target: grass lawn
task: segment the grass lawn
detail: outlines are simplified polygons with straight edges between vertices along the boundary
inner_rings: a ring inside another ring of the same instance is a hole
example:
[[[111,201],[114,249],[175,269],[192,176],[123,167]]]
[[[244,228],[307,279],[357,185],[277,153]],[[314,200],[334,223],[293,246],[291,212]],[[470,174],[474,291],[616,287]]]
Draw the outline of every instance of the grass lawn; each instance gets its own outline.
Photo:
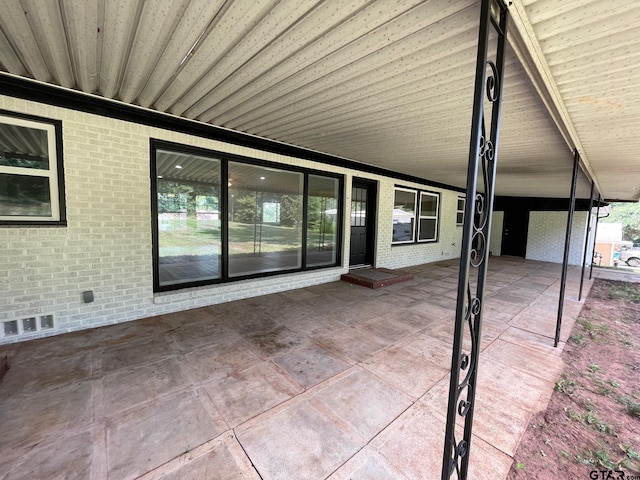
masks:
[[[265,253],[300,249],[302,240],[302,233],[300,229],[282,226],[263,224],[256,227],[252,224],[229,222],[229,253],[234,254],[247,254],[254,253],[254,249]],[[160,230],[160,256],[189,255],[203,255],[218,254],[221,249],[221,230],[212,226],[206,226],[198,228],[196,218],[189,218],[184,222],[174,221],[174,230]],[[320,231],[308,231],[308,242],[310,246],[317,246],[320,241]],[[326,242],[331,243],[332,235],[326,234]]]

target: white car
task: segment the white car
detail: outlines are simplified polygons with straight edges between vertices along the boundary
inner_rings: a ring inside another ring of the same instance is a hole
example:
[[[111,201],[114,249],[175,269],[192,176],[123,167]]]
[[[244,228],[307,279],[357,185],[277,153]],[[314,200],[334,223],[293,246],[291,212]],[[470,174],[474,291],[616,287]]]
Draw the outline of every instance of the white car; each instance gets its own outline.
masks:
[[[620,260],[626,263],[627,265],[635,267],[640,267],[640,248],[632,248],[634,249],[625,250],[620,253]]]

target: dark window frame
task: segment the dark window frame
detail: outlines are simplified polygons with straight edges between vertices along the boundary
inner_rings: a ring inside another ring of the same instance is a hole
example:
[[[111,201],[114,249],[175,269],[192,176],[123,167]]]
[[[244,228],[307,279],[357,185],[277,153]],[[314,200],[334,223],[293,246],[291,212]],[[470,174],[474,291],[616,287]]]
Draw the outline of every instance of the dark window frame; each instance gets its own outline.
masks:
[[[344,227],[344,190],[345,180],[344,175],[330,172],[280,163],[199,147],[150,138],[150,178],[151,184],[150,209],[152,216],[152,249],[153,271],[153,293],[175,291],[189,288],[228,283],[250,279],[262,278],[291,273],[298,273],[342,266]],[[157,191],[157,171],[156,154],[158,150],[197,155],[219,159],[221,163],[220,196],[221,222],[221,275],[219,279],[202,280],[169,285],[159,285],[159,243]],[[229,187],[228,182],[229,162],[236,162],[254,166],[278,169],[303,174],[303,198],[301,247],[302,251],[302,263],[300,268],[248,274],[240,276],[229,276],[229,245],[228,225],[229,219]],[[330,265],[306,266],[307,259],[309,174],[338,180],[336,251],[336,261]]]
[[[395,205],[395,194],[396,190],[415,192],[416,199],[414,215],[413,240],[409,241],[394,242],[392,237],[391,247],[407,245],[438,243],[439,239],[441,219],[442,192],[439,192],[401,185],[394,185],[394,207]],[[421,216],[421,197],[423,194],[432,195],[437,197],[436,228],[435,239],[419,240],[420,227],[419,226],[420,218],[427,218]]]
[[[47,175],[50,185],[53,181],[57,183],[57,196],[52,199],[52,208],[55,201],[58,213],[57,218],[26,219],[22,218],[20,219],[0,218],[0,226],[6,227],[7,226],[67,226],[65,194],[65,185],[64,174],[62,120],[54,119],[0,109],[0,117],[5,117],[7,119],[15,119],[42,124],[48,127],[53,127],[53,137],[55,153],[55,166],[56,170],[55,175]],[[5,123],[2,118],[0,118],[0,123]],[[46,177],[40,174],[40,177]],[[6,123],[11,124],[8,120]]]
[[[412,220],[413,220],[412,231],[412,238],[409,240],[405,240],[393,241],[393,233],[392,235],[392,245],[398,245],[415,244],[417,236],[418,210],[419,191],[414,188],[410,188],[401,186],[394,186],[394,193],[393,210],[395,210],[396,200],[396,191],[408,192],[414,195],[414,204]],[[392,222],[394,218],[393,211],[392,213]],[[396,225],[392,223],[392,232],[393,232],[393,225]]]
[[[456,202],[456,226],[463,226],[464,222],[464,213],[466,205],[466,198],[462,196],[458,196]],[[462,214],[462,221],[458,223],[458,216]],[[459,203],[461,200],[462,202],[462,209],[458,209]]]

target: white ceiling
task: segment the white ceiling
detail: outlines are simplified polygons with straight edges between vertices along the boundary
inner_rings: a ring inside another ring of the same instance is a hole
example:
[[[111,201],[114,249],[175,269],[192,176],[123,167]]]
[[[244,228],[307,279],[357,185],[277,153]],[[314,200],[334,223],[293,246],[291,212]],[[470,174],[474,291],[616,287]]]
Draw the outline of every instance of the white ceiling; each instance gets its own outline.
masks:
[[[0,15],[0,70],[13,74],[241,131],[456,186],[465,185],[479,12],[478,0],[380,0],[376,1],[306,0],[4,0]],[[500,141],[497,193],[502,195],[568,197],[574,148],[578,148],[589,172],[607,199],[639,200],[640,165],[634,153],[640,150],[640,69],[640,3],[635,0],[525,0],[512,2]],[[583,173],[578,188],[579,197],[589,197],[589,182]]]

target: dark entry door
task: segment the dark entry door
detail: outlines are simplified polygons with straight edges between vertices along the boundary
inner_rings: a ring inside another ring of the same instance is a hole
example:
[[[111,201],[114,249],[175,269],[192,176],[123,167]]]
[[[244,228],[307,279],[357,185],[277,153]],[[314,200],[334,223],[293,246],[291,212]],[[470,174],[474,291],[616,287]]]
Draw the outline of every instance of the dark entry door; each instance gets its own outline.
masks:
[[[501,254],[511,256],[526,257],[526,250],[529,216],[529,211],[515,210],[506,210],[504,213],[504,219],[502,241]]]
[[[367,265],[372,265],[373,261],[375,226],[375,217],[376,195],[377,183],[360,179],[354,179],[352,185],[351,206],[350,219],[351,217],[350,266]]]

